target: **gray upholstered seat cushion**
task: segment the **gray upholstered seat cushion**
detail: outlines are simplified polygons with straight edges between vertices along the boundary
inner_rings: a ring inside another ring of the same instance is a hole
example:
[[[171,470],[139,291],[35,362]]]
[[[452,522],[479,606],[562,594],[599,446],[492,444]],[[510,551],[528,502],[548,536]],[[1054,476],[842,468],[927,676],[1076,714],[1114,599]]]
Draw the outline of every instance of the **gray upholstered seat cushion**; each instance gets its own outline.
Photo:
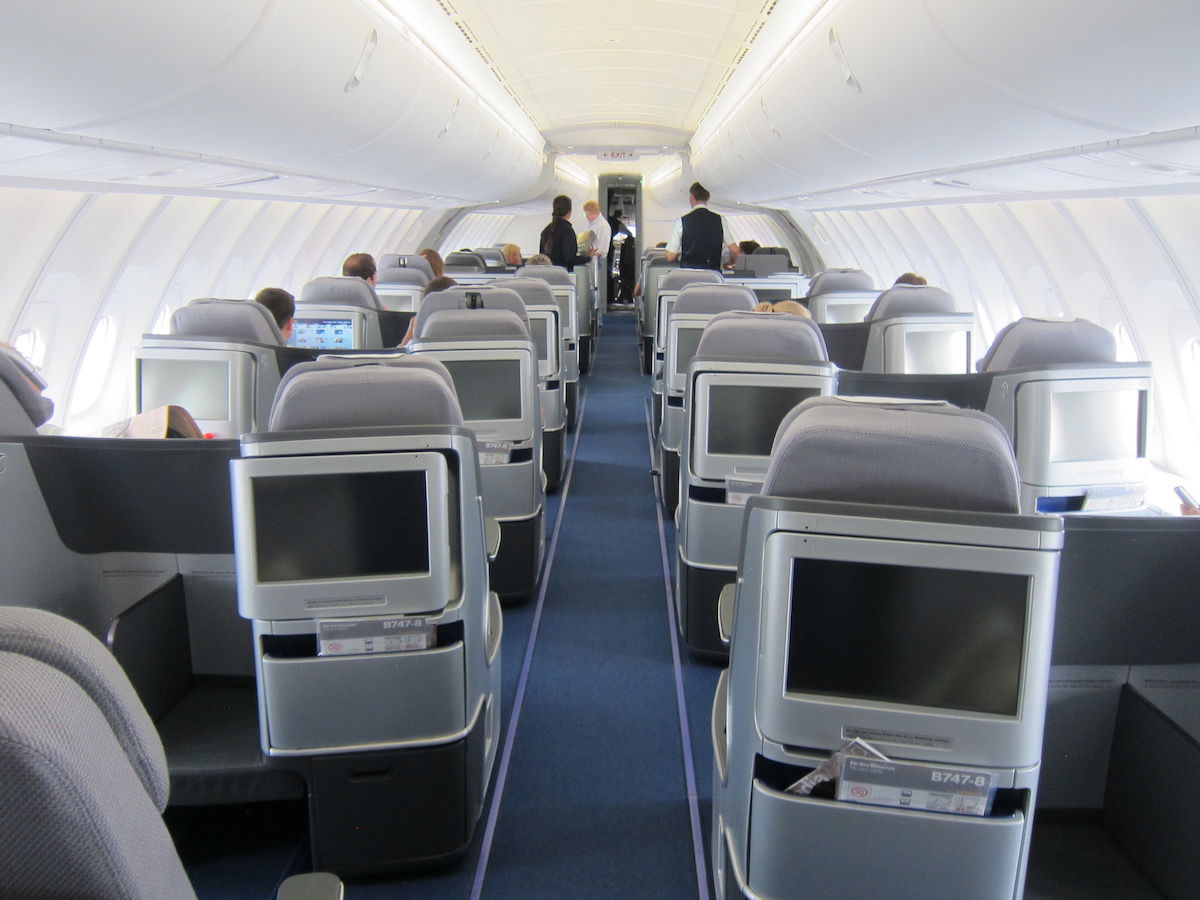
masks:
[[[842,291],[871,291],[875,289],[871,277],[861,270],[855,269],[844,268],[826,270],[815,275],[810,283],[807,295],[810,298],[826,293]]]
[[[185,306],[175,311],[171,318],[170,328],[172,334],[282,345],[284,341],[272,314],[266,307],[253,301],[210,298],[194,299]]]
[[[489,309],[471,310],[445,309],[432,312],[419,323],[416,336],[418,340],[448,340],[463,341],[486,340],[530,340],[530,334],[527,324],[522,322],[512,311],[500,309],[494,310]]]
[[[953,297],[945,291],[937,287],[906,285],[894,286],[882,292],[877,298],[864,319],[868,321],[914,315],[955,313],[960,311]]]
[[[1056,320],[1022,318],[1002,328],[983,358],[977,362],[977,371],[984,372],[1039,365],[1086,363],[1110,363],[1115,361],[1116,352],[1115,339],[1109,331],[1086,319]]]
[[[456,286],[426,295],[417,314],[414,330],[415,336],[422,336],[427,318],[435,312],[450,310],[468,310],[475,301],[472,297],[476,297],[479,304],[478,310],[508,310],[519,318],[526,330],[526,335],[530,334],[526,306],[519,293],[506,287],[485,285],[483,286]]]
[[[776,435],[763,493],[778,496],[929,508],[1017,513],[1019,506],[1019,487],[1016,463],[1010,441],[998,422],[983,413],[959,409],[948,404],[828,397],[807,399],[783,419]]]
[[[394,268],[406,268],[421,272],[424,277],[422,283],[427,283],[434,278],[430,263],[423,257],[416,254],[382,254],[379,258],[377,265],[377,279],[379,271]],[[404,259],[404,266],[399,262]]]
[[[526,305],[555,305],[555,297],[549,282],[539,278],[515,277],[500,282],[496,282],[494,286],[506,288],[517,293]]]
[[[270,431],[373,426],[461,425],[463,421],[456,394],[441,375],[425,368],[393,365],[370,365],[341,367],[317,367],[303,370],[283,383],[276,395],[270,422]]]
[[[527,265],[518,268],[515,273],[516,277],[538,278],[551,284],[566,285],[575,285],[574,278],[566,269],[560,266],[549,266]]]
[[[749,361],[764,359],[803,362],[828,361],[828,353],[819,327],[810,319],[786,313],[760,313],[740,311],[729,311],[715,316],[704,329],[696,353],[696,358],[722,358]]]
[[[720,272],[708,269],[679,268],[671,271],[661,277],[659,284],[659,291],[665,291],[680,290],[690,284],[717,284],[722,283],[724,279]]]
[[[731,310],[752,310],[756,303],[756,297],[752,290],[741,285],[695,282],[681,288],[675,300],[672,314],[716,314]]]
[[[123,745],[110,726],[113,720],[96,705],[95,699],[65,667],[18,651],[0,651],[0,819],[0,892],[9,897],[161,898],[176,900],[195,897],[158,808],[139,780]]]
[[[0,652],[18,653],[57,668],[76,682],[107,720],[109,728],[128,756],[130,764],[140,779],[148,796],[160,812],[165,808],[169,796],[165,756],[156,729],[125,673],[107,648],[77,623],[43,610],[0,605]]]
[[[361,278],[349,276],[321,276],[304,285],[297,300],[297,305],[312,304],[358,307],[371,310],[378,310],[384,308],[371,286]]]
[[[405,267],[394,267],[386,269],[379,269],[376,276],[377,284],[400,284],[424,287],[428,280],[424,277],[424,273],[418,269]]]

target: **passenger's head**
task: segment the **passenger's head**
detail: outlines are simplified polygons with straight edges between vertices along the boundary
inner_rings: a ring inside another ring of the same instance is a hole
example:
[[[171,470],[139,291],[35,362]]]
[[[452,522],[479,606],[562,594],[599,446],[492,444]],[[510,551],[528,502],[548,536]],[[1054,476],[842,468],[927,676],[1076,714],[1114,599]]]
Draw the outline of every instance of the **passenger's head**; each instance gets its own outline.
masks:
[[[572,210],[572,203],[570,198],[565,195],[557,195],[552,202],[552,216],[558,218],[569,218]]]
[[[443,275],[435,278],[428,282],[425,289],[427,294],[443,290],[457,285],[457,283],[453,278]]]
[[[553,264],[549,257],[547,255],[538,253],[540,254],[535,254],[528,259],[527,265],[532,266],[548,266]]]
[[[738,242],[738,247],[741,254],[749,255],[760,249],[761,245],[756,241],[751,239]]]
[[[593,221],[600,216],[600,209],[598,203],[592,200],[588,200],[583,204],[583,208],[586,217],[589,222]]]
[[[431,248],[424,248],[418,254],[428,262],[434,276],[439,277],[444,275],[444,263],[439,253],[435,250]]]
[[[342,266],[342,276],[359,278],[374,286],[376,282],[376,264],[374,258],[369,253],[355,253],[347,257]]]
[[[689,196],[691,205],[706,204],[710,197],[710,192],[706,189],[698,182],[694,182],[689,188]]]
[[[501,252],[506,264],[510,266],[519,266],[523,263],[520,247],[514,243],[507,243],[501,248]]]
[[[797,301],[790,299],[779,301],[774,304],[774,311],[778,313],[785,313],[800,316],[806,318],[811,318],[811,314],[808,308]]]
[[[907,272],[900,275],[893,284],[898,285],[908,285],[921,286],[929,284],[926,278],[911,272]]]
[[[285,342],[290,339],[293,329],[295,310],[295,303],[294,296],[283,288],[268,287],[261,290],[254,296],[254,301],[264,306],[271,312]]]

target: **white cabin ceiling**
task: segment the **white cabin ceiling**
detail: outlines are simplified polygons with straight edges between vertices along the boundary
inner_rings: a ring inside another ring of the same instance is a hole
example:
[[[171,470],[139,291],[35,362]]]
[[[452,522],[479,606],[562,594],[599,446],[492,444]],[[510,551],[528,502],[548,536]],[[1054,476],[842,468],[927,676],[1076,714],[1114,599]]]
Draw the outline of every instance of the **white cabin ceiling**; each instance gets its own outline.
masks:
[[[497,78],[555,149],[571,153],[619,146],[648,152],[683,148],[774,10],[777,0],[610,0],[598,4],[577,0],[437,0]]]

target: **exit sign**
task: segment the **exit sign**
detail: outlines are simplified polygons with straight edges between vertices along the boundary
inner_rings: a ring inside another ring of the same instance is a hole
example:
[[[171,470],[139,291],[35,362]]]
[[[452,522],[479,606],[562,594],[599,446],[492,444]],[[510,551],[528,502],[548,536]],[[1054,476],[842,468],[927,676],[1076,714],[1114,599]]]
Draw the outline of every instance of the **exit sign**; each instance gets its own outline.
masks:
[[[618,161],[634,161],[638,159],[639,155],[636,151],[620,150],[610,150],[608,151],[603,151],[597,154],[598,160],[611,162]]]

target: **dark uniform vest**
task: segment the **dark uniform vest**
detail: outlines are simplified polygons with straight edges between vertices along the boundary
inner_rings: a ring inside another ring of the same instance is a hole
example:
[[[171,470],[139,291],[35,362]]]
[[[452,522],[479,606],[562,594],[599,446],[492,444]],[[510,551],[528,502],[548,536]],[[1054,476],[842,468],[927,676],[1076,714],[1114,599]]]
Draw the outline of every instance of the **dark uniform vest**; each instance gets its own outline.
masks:
[[[683,226],[680,253],[680,262],[682,267],[720,270],[723,241],[723,226],[721,216],[701,206],[682,217]]]

